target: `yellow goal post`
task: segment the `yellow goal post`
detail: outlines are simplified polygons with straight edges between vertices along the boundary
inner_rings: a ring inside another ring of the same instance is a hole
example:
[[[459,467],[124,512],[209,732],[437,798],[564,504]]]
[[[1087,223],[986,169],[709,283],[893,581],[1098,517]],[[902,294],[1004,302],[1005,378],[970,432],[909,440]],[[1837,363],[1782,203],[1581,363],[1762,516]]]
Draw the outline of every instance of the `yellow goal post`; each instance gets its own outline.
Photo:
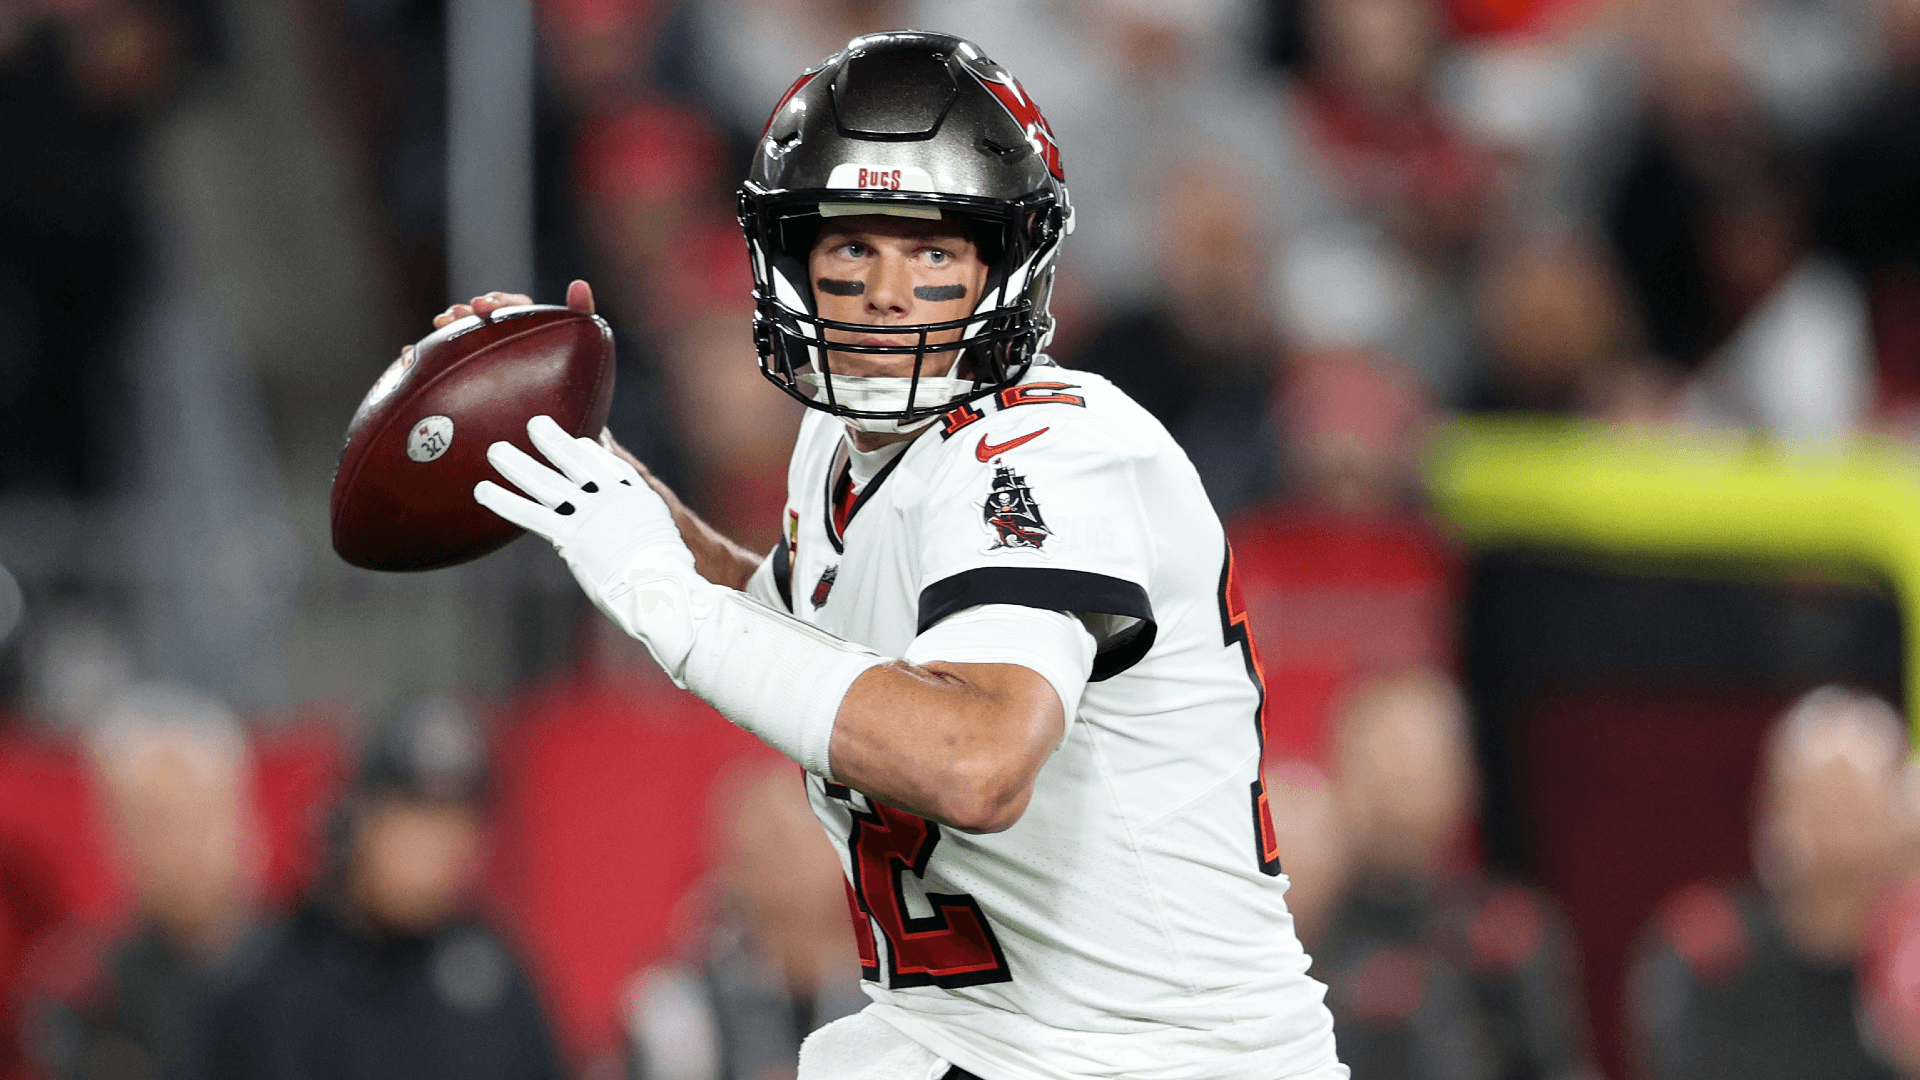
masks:
[[[1796,444],[1747,433],[1613,426],[1540,417],[1457,420],[1436,429],[1425,461],[1427,486],[1440,512],[1466,542],[1477,547],[1523,546],[1583,550],[1609,555],[1684,560],[1729,559],[1879,573],[1892,583],[1904,630],[1904,676],[1909,714],[1920,706],[1920,455],[1893,441],[1863,437],[1841,444]]]

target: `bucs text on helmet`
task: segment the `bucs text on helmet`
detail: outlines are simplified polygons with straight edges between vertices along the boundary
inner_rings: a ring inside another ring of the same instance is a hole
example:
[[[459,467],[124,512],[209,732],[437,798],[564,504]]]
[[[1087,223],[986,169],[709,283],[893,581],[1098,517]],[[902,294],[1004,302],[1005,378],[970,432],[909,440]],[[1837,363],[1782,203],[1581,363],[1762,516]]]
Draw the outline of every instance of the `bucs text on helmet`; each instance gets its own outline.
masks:
[[[774,110],[757,147],[738,205],[755,281],[755,339],[764,375],[792,396],[867,431],[912,431],[944,411],[1017,382],[1053,335],[1048,305],[1059,242],[1072,228],[1072,214],[1057,144],[1044,116],[1013,77],[970,42],[947,34],[898,31],[861,36],[795,82]],[[959,358],[950,369],[895,378],[836,376],[824,345],[825,331],[869,331],[873,328],[818,317],[805,261],[825,218],[869,213],[957,220],[973,234],[990,273],[972,316],[951,321],[887,327],[887,334],[918,339],[893,345],[834,343],[836,353],[915,355],[953,353],[954,346],[927,346],[932,335],[960,331]]]

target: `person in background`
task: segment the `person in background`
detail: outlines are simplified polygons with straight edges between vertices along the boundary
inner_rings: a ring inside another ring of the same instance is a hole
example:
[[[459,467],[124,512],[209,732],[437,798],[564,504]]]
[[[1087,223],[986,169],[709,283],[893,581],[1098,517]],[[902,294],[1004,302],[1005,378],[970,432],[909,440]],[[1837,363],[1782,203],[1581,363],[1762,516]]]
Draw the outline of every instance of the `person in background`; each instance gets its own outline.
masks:
[[[1615,246],[1632,302],[1642,311],[1648,346],[1684,376],[1680,418],[1695,424],[1752,427],[1792,438],[1835,438],[1849,434],[1869,418],[1874,396],[1873,337],[1863,290],[1841,264],[1818,248],[1810,220],[1814,200],[1807,159],[1769,122],[1760,89],[1730,44],[1744,31],[1745,4],[1680,4],[1660,17],[1645,19],[1638,36],[1639,61],[1646,71],[1646,98],[1605,214],[1605,229]]]
[[[1353,518],[1385,519],[1402,515],[1418,500],[1420,447],[1434,408],[1419,382],[1389,357],[1361,351],[1323,351],[1301,356],[1292,366],[1274,408],[1289,499],[1300,509]]]
[[[1142,403],[1166,426],[1195,465],[1215,507],[1225,514],[1266,496],[1275,485],[1276,463],[1266,407],[1280,380],[1284,352],[1279,333],[1265,309],[1263,268],[1271,262],[1272,224],[1260,200],[1260,187],[1220,160],[1231,160],[1222,148],[1194,156],[1210,165],[1174,167],[1162,181],[1161,197],[1150,201],[1158,288],[1154,302],[1122,309],[1092,335],[1067,365],[1104,374]]]
[[[1263,770],[1275,823],[1277,845],[1289,883],[1286,899],[1298,936],[1309,949],[1319,946],[1348,879],[1350,854],[1345,830],[1329,777],[1317,765],[1302,759],[1271,759]]]
[[[1474,312],[1480,349],[1479,386],[1470,404],[1475,410],[1573,414],[1629,421],[1665,420],[1676,406],[1677,384],[1663,365],[1645,357],[1639,343],[1640,333],[1607,250],[1592,237],[1571,233],[1509,237],[1489,244],[1481,260]]]
[[[223,62],[222,6],[208,0],[108,0],[79,4],[29,2],[0,4],[0,113],[9,120],[0,169],[0,289],[7,297],[0,324],[0,491],[92,498],[111,493],[125,466],[114,457],[124,437],[126,382],[115,355],[153,256],[140,157],[180,90]]]
[[[1900,787],[1905,750],[1901,724],[1891,708],[1878,698],[1827,686],[1802,697],[1777,725],[1765,750],[1756,799],[1753,844],[1755,882],[1732,886],[1691,885],[1671,898],[1649,928],[1628,980],[1630,1047],[1648,1080],[1817,1077],[1829,1080],[1888,1077],[1894,1074],[1864,1047],[1856,1015],[1855,967],[1874,905],[1898,869],[1906,834]]]
[[[1418,670],[1379,678],[1361,687],[1344,708],[1336,738],[1334,787],[1352,847],[1352,882],[1316,952],[1317,973],[1327,981],[1339,1044],[1356,1077],[1443,1080],[1520,1077],[1568,1078],[1597,1076],[1588,1056],[1572,941],[1545,900],[1535,892],[1451,867],[1475,807],[1477,786],[1464,701],[1450,680],[1436,671]]]
[[[688,934],[687,957],[642,969],[631,981],[625,1022],[630,1043],[630,1080],[790,1080],[795,1075],[800,1044],[815,1028],[865,1007],[838,857],[815,823],[791,765],[756,768],[731,789],[716,844],[722,855],[714,890],[701,890],[688,898],[698,927]]]
[[[73,938],[75,967],[88,972],[69,994],[53,993],[30,1004],[30,1053],[47,1072],[64,1080],[178,1080],[191,1075],[199,1012],[256,924],[254,890],[256,845],[247,804],[249,757],[246,734],[235,717],[217,702],[163,683],[129,687],[108,708],[90,738],[93,767],[106,801],[116,846],[133,887],[137,909],[131,929],[103,948],[88,934]]]
[[[529,978],[502,939],[468,915],[469,891],[480,862],[483,748],[473,717],[453,701],[428,698],[377,729],[353,791],[336,813],[334,865],[313,899],[243,965],[212,1010],[207,1035],[207,1075],[213,1080],[432,1080],[555,1080],[562,1074],[545,1016]]]
[[[1876,351],[1876,403],[1879,416],[1911,440],[1920,432],[1920,204],[1910,194],[1920,188],[1920,128],[1920,0],[1890,0],[1878,5],[1884,62],[1878,84],[1821,152],[1816,189],[1818,194],[1814,229],[1817,239],[1845,260],[1867,289]]]

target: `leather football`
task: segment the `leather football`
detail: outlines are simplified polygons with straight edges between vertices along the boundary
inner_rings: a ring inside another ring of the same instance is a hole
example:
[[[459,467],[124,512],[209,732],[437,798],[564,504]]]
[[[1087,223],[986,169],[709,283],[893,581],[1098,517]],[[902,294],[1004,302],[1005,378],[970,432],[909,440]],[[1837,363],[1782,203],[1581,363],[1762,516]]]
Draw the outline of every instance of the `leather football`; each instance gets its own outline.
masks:
[[[484,453],[492,442],[506,440],[544,461],[529,441],[525,425],[534,415],[549,415],[572,435],[598,438],[607,418],[614,386],[615,356],[612,332],[603,319],[544,304],[500,309],[487,318],[472,316],[451,323],[418,342],[412,354],[395,361],[371,388],[351,420],[331,491],[331,530],[334,549],[347,563],[374,570],[417,571],[451,566],[490,554],[523,533],[473,500],[476,483],[487,478],[511,488],[490,466]]]

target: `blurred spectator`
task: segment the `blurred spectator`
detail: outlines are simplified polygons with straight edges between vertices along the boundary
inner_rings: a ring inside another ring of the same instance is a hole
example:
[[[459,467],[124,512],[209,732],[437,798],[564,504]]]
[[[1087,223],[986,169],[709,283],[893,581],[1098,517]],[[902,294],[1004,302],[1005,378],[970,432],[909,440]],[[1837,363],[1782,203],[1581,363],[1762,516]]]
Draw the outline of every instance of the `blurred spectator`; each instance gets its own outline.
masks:
[[[1152,206],[1153,268],[1160,286],[1157,304],[1123,310],[1090,337],[1067,363],[1106,375],[1164,423],[1194,463],[1217,510],[1225,514],[1265,495],[1275,484],[1273,441],[1267,429],[1267,403],[1277,383],[1282,359],[1280,338],[1265,310],[1264,272],[1270,262],[1272,228],[1248,179],[1235,168],[1188,163],[1163,176]]]
[[[1327,774],[1311,763],[1297,758],[1270,762],[1263,770],[1283,869],[1289,881],[1285,899],[1299,937],[1310,953],[1315,952],[1346,886],[1350,870],[1349,842]]]
[[[92,735],[93,765],[108,801],[118,852],[132,881],[137,908],[132,929],[109,945],[82,928],[50,946],[66,955],[41,961],[48,997],[30,1005],[30,1053],[51,1075],[78,1080],[112,1077],[133,1080],[194,1077],[202,1010],[255,920],[253,903],[262,854],[247,803],[249,759],[246,737],[237,719],[218,703],[172,687],[150,684],[129,689],[110,708]]]
[[[1319,352],[1302,357],[1291,371],[1280,407],[1289,495],[1297,505],[1346,515],[1391,516],[1404,510],[1417,490],[1419,450],[1429,416],[1429,403],[1421,386],[1393,362],[1359,352]]]
[[[1532,890],[1495,883],[1458,868],[1477,792],[1464,701],[1450,681],[1435,671],[1419,670],[1366,683],[1347,703],[1337,736],[1335,790],[1352,846],[1353,883],[1315,953],[1317,973],[1327,981],[1343,1059],[1357,1076],[1372,1078],[1568,1078],[1592,1076],[1577,988],[1573,944],[1550,906]]]
[[[1637,355],[1637,329],[1605,252],[1583,237],[1542,235],[1495,242],[1482,258],[1475,316],[1482,345],[1480,387],[1472,404],[1480,409],[1595,414],[1617,419],[1665,419],[1672,406],[1663,371]]]
[[[1286,253],[1280,301],[1303,346],[1382,349],[1411,368],[1440,401],[1453,402],[1469,387],[1467,258],[1494,189],[1497,160],[1436,107],[1434,77],[1445,46],[1441,11],[1433,0],[1313,0],[1304,14],[1311,56],[1301,95],[1308,139],[1354,225],[1296,237]]]
[[[1905,748],[1900,720],[1884,701],[1827,686],[1808,694],[1793,706],[1772,732],[1762,763],[1752,831],[1756,882],[1737,886],[1694,885],[1673,896],[1650,928],[1629,981],[1630,1043],[1642,1075],[1654,1080],[1884,1077],[1891,1071],[1864,1048],[1857,1022],[1854,971],[1873,906],[1897,869],[1907,835],[1899,788]]]
[[[113,477],[122,388],[115,352],[144,262],[146,232],[138,168],[145,127],[192,67],[213,60],[218,48],[215,5],[207,0],[114,0],[76,5],[25,0],[0,9],[0,113],[9,119],[0,163],[0,292],[9,298],[0,316],[0,491],[27,489],[73,495],[102,495]]]
[[[798,775],[786,764],[754,770],[734,787],[719,818],[717,893],[703,890],[688,896],[692,923],[681,960],[644,969],[630,982],[625,1021],[631,1048],[629,1077],[641,1080],[792,1080],[802,1039],[814,1029],[866,1006],[847,915],[846,886],[839,855],[820,831],[808,807]]]
[[[1689,418],[1707,423],[1752,426],[1798,437],[1834,437],[1850,432],[1865,418],[1872,399],[1871,340],[1863,294],[1851,276],[1811,248],[1806,163],[1787,149],[1769,126],[1755,88],[1731,51],[1745,7],[1689,0],[1644,20],[1639,39],[1647,70],[1647,99],[1626,170],[1609,208],[1608,221],[1656,353],[1693,375],[1684,406]]]
[[[294,1080],[455,1077],[552,1080],[560,1075],[559,1063],[533,986],[503,940],[464,913],[480,860],[481,826],[477,801],[484,777],[484,751],[475,721],[462,707],[446,699],[427,699],[376,731],[355,788],[339,811],[333,872],[307,906],[250,956],[211,1012],[206,1073],[216,1080]]]
[[[1430,0],[1317,0],[1307,11],[1313,43],[1313,66],[1306,88],[1313,137],[1344,196],[1369,218],[1382,224],[1421,263],[1430,265],[1456,255],[1478,228],[1494,174],[1492,156],[1458,131],[1432,101],[1432,77],[1444,43],[1441,10]]]
[[[1820,238],[1843,256],[1868,285],[1878,363],[1878,400],[1881,411],[1910,426],[1920,412],[1920,203],[1911,194],[1920,190],[1920,4],[1910,0],[1887,0],[1882,5],[1886,72],[1873,94],[1827,148],[1821,170]]]

